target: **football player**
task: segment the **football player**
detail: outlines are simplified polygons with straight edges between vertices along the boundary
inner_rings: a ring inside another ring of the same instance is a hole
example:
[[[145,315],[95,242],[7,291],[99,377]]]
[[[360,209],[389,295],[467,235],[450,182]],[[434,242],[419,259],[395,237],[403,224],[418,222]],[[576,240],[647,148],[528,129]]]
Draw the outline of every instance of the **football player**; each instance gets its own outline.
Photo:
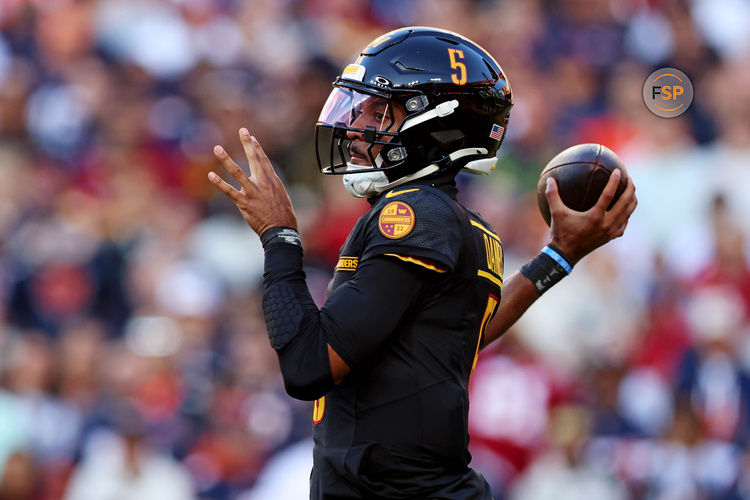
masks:
[[[550,244],[510,279],[503,276],[503,255],[499,237],[485,220],[456,201],[455,177],[459,171],[490,174],[507,128],[513,100],[507,77],[493,57],[469,39],[445,30],[412,27],[395,30],[372,41],[336,80],[316,126],[316,156],[322,173],[341,176],[349,194],[367,198],[372,208],[356,223],[342,249],[325,305],[319,310],[309,294],[302,265],[302,246],[292,205],[282,184],[257,141],[243,128],[239,134],[251,168],[248,177],[219,145],[215,154],[239,185],[239,191],[211,172],[208,179],[235,202],[248,224],[261,238],[265,251],[263,308],[271,345],[276,350],[287,391],[293,398],[316,400],[313,417],[315,447],[310,496],[314,499],[392,498],[489,499],[492,495],[484,478],[469,467],[467,418],[469,378],[481,347],[498,337],[546,290],[570,272],[577,261],[593,249],[622,234],[636,203],[632,182],[611,210],[605,211],[615,193],[620,173],[613,174],[597,205],[587,212],[575,212],[563,206],[553,181],[546,190],[553,218]]]

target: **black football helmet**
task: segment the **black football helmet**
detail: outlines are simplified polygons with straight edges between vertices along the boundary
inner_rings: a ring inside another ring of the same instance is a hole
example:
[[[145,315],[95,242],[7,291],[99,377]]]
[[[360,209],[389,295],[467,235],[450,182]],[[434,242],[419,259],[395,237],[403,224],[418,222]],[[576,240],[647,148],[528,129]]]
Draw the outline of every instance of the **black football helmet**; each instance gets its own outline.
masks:
[[[412,179],[451,169],[487,174],[494,168],[497,151],[504,138],[513,101],[510,86],[502,69],[491,55],[467,38],[446,30],[423,27],[405,27],[382,35],[369,44],[354,63],[347,66],[333,84],[334,88],[323,108],[316,126],[316,153],[320,171],[326,174],[359,174],[381,172],[380,176],[388,179],[366,194],[375,194]]]

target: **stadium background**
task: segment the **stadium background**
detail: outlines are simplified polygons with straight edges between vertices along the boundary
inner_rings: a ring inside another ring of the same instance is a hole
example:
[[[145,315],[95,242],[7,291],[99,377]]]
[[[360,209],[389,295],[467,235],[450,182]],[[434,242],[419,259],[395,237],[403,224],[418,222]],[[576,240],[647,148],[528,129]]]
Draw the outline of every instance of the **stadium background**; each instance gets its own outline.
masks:
[[[312,128],[336,73],[372,38],[399,25],[429,25],[455,30],[479,42],[495,56],[509,76],[516,100],[498,171],[489,178],[461,177],[463,200],[490,220],[504,241],[507,276],[544,243],[546,232],[532,196],[539,170],[556,152],[578,142],[600,142],[620,153],[635,180],[640,202],[625,236],[581,262],[571,276],[541,299],[509,335],[483,353],[472,379],[471,429],[474,463],[492,483],[498,499],[750,498],[750,277],[746,239],[750,226],[750,8],[748,0],[536,0],[530,1],[438,0],[1,0],[0,11],[0,499],[259,499],[304,498],[310,458],[311,406],[285,396],[258,302],[263,256],[256,237],[205,176],[216,164],[209,151],[218,142],[241,159],[237,129],[245,125],[257,136],[291,190],[305,244],[309,281],[319,301],[345,234],[367,205],[346,195],[338,177],[319,176],[313,157]],[[688,113],[676,119],[657,118],[644,107],[640,91],[648,73],[662,66],[676,66],[692,78],[696,97]]]

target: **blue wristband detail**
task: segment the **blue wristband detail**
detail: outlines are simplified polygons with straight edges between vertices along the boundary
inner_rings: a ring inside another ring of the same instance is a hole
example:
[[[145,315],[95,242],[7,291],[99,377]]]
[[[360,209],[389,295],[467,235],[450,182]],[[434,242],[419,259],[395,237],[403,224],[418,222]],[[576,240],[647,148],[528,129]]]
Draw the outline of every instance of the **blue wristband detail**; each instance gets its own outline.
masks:
[[[562,267],[569,275],[572,271],[572,266],[568,263],[566,259],[561,256],[558,252],[546,245],[541,251],[550,257]]]

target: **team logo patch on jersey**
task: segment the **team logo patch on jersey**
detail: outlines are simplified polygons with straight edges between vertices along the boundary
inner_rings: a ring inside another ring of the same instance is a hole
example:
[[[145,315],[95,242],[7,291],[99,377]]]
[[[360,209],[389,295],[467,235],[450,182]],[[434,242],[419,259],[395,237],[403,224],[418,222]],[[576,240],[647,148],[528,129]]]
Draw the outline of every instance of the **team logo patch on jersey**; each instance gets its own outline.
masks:
[[[390,239],[396,239],[401,238],[409,234],[413,228],[415,223],[415,215],[413,209],[406,203],[399,201],[395,201],[386,205],[382,210],[379,217],[379,229],[384,236]]]

